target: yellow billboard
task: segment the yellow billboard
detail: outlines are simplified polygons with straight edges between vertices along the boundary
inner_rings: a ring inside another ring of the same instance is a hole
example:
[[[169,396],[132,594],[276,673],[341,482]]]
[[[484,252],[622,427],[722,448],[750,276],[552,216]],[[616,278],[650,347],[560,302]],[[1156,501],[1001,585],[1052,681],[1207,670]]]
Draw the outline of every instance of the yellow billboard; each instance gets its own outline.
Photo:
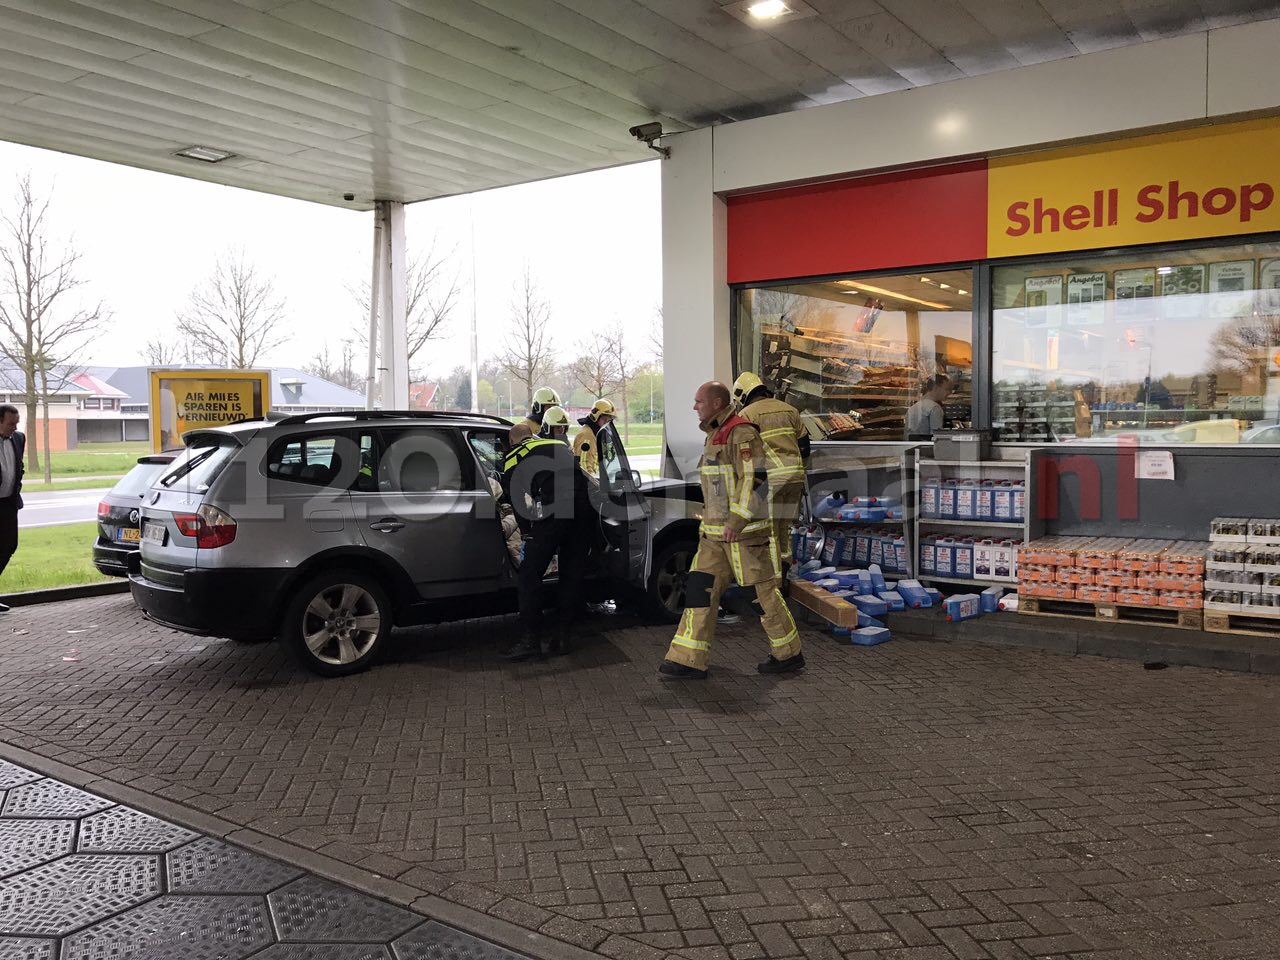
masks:
[[[1280,230],[1280,121],[1269,119],[1218,125],[990,160],[988,172],[988,254],[991,258],[1225,236]]]
[[[224,425],[242,420],[263,417],[270,406],[270,372],[264,371],[204,369],[184,370],[152,369],[150,373],[150,421],[152,450],[157,452],[182,448],[182,434],[190,430]]]

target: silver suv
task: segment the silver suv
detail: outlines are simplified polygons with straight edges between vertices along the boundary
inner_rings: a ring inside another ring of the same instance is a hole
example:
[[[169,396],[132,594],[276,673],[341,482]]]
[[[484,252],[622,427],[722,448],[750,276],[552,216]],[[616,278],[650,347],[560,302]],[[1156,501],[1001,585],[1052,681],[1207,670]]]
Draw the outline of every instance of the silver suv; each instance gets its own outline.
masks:
[[[344,414],[318,413],[195,431],[184,436],[185,449],[142,499],[141,551],[130,559],[131,594],[148,618],[186,632],[245,640],[279,638],[309,669],[326,676],[346,675],[365,668],[378,656],[392,627],[460,619],[514,610],[518,545],[509,544],[493,480],[501,469],[509,423],[501,418],[461,413],[366,411]],[[600,435],[600,516],[587,595],[597,598],[638,599],[658,618],[675,621],[683,608],[685,577],[696,547],[700,494],[697,485],[670,480],[641,483],[611,425]]]

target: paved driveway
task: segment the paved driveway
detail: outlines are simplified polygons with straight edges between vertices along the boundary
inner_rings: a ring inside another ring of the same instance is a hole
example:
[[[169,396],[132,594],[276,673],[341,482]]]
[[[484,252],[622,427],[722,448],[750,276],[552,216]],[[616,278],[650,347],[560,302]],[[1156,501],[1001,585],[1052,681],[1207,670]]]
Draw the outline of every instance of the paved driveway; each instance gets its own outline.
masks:
[[[569,659],[511,667],[495,657],[507,620],[406,634],[389,662],[360,677],[325,682],[297,671],[272,645],[243,646],[182,636],[142,622],[124,597],[14,610],[0,622],[0,741],[187,805],[577,945],[615,957],[780,958],[795,956],[949,960],[953,958],[1273,958],[1280,952],[1280,685],[1276,678],[1184,668],[1145,672],[1139,664],[968,644],[899,640],[873,649],[850,648],[811,630],[806,674],[777,681],[756,675],[764,640],[746,626],[727,631],[708,683],[662,684],[654,672],[668,633],[650,627],[615,628]]]

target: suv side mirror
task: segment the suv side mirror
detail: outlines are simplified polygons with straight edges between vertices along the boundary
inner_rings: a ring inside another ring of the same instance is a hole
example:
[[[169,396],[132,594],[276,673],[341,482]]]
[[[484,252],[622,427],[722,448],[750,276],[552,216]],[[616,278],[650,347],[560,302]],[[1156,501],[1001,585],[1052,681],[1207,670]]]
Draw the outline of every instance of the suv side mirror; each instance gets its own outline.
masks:
[[[638,491],[641,486],[641,473],[637,470],[633,469],[629,471],[630,477],[630,481],[634,489]]]

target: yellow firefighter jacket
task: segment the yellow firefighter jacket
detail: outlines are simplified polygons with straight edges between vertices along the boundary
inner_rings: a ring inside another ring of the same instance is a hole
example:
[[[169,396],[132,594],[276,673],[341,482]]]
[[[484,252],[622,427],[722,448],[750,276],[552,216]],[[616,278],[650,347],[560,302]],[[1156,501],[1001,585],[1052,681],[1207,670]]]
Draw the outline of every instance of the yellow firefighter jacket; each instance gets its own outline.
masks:
[[[584,426],[573,438],[572,447],[574,455],[578,458],[580,467],[588,476],[594,479],[598,479],[599,471],[598,444],[596,431],[589,426]]]
[[[805,471],[799,439],[807,434],[796,408],[780,400],[766,397],[750,403],[742,409],[741,416],[758,426],[768,460],[767,474],[770,487],[774,490],[803,483]]]
[[[704,427],[707,437],[699,467],[704,503],[700,534],[710,540],[723,541],[726,529],[735,531],[741,541],[768,541],[771,529],[768,505],[766,476],[767,460],[758,428],[744,418],[725,410]]]

